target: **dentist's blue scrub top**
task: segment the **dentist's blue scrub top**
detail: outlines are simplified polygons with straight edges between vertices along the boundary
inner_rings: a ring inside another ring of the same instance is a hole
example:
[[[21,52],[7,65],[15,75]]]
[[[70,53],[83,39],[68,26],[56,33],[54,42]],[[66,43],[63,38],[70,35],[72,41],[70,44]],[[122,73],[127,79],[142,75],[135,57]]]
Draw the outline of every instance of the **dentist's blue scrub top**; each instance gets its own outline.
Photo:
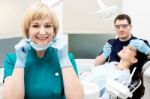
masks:
[[[45,51],[45,55],[43,58],[39,58],[36,54],[35,50],[31,48],[27,56],[27,60],[25,65],[26,65],[24,74],[25,86],[25,98],[23,99],[65,99],[64,92],[64,88],[63,83],[62,74],[59,62],[57,55],[56,49],[52,48],[48,48],[46,52]],[[7,76],[11,76],[14,69],[14,67],[16,60],[16,54],[7,54],[4,65],[4,80]]]

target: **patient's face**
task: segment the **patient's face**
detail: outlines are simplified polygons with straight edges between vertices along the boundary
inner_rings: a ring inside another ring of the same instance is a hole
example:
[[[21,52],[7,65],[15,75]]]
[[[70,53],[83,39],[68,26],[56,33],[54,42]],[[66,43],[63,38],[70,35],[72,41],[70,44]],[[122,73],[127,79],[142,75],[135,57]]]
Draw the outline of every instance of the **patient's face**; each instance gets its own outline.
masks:
[[[128,47],[124,47],[118,54],[121,59],[127,60],[131,60],[131,59],[136,57],[136,49],[135,48],[131,46],[126,46]]]

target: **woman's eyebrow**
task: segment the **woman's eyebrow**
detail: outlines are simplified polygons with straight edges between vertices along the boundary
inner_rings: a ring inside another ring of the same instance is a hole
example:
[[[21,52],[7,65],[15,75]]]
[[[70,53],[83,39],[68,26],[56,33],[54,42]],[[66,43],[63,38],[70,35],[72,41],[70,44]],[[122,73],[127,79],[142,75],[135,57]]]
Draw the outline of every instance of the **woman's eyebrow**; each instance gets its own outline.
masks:
[[[48,22],[45,24],[52,24],[52,22]]]

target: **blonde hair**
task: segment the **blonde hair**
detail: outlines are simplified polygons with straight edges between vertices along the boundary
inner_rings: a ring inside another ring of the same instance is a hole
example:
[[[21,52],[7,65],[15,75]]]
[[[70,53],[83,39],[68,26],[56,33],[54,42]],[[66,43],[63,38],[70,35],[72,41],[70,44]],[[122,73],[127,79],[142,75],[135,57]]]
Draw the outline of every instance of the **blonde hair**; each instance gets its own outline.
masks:
[[[29,38],[29,33],[28,35],[29,29],[29,27],[31,23],[33,20],[37,20],[42,19],[46,17],[50,18],[52,23],[54,27],[54,31],[55,35],[55,37],[57,33],[59,28],[59,23],[56,15],[52,8],[48,7],[46,4],[39,2],[35,2],[37,3],[32,4],[26,11],[24,14],[24,16],[22,22],[22,30],[26,38]]]

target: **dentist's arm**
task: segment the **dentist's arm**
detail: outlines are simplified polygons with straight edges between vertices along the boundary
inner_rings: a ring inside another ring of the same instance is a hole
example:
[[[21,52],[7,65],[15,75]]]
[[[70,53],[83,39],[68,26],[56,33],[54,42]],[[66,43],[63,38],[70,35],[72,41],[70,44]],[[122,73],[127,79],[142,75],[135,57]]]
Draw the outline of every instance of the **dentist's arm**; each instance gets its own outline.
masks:
[[[104,45],[103,49],[103,53],[96,57],[95,62],[95,66],[100,65],[105,63],[107,58],[108,58],[111,52],[111,46],[108,42]]]
[[[104,64],[106,61],[104,56],[102,55],[98,55],[100,56],[97,56],[95,60],[95,65],[94,63],[95,66]]]

